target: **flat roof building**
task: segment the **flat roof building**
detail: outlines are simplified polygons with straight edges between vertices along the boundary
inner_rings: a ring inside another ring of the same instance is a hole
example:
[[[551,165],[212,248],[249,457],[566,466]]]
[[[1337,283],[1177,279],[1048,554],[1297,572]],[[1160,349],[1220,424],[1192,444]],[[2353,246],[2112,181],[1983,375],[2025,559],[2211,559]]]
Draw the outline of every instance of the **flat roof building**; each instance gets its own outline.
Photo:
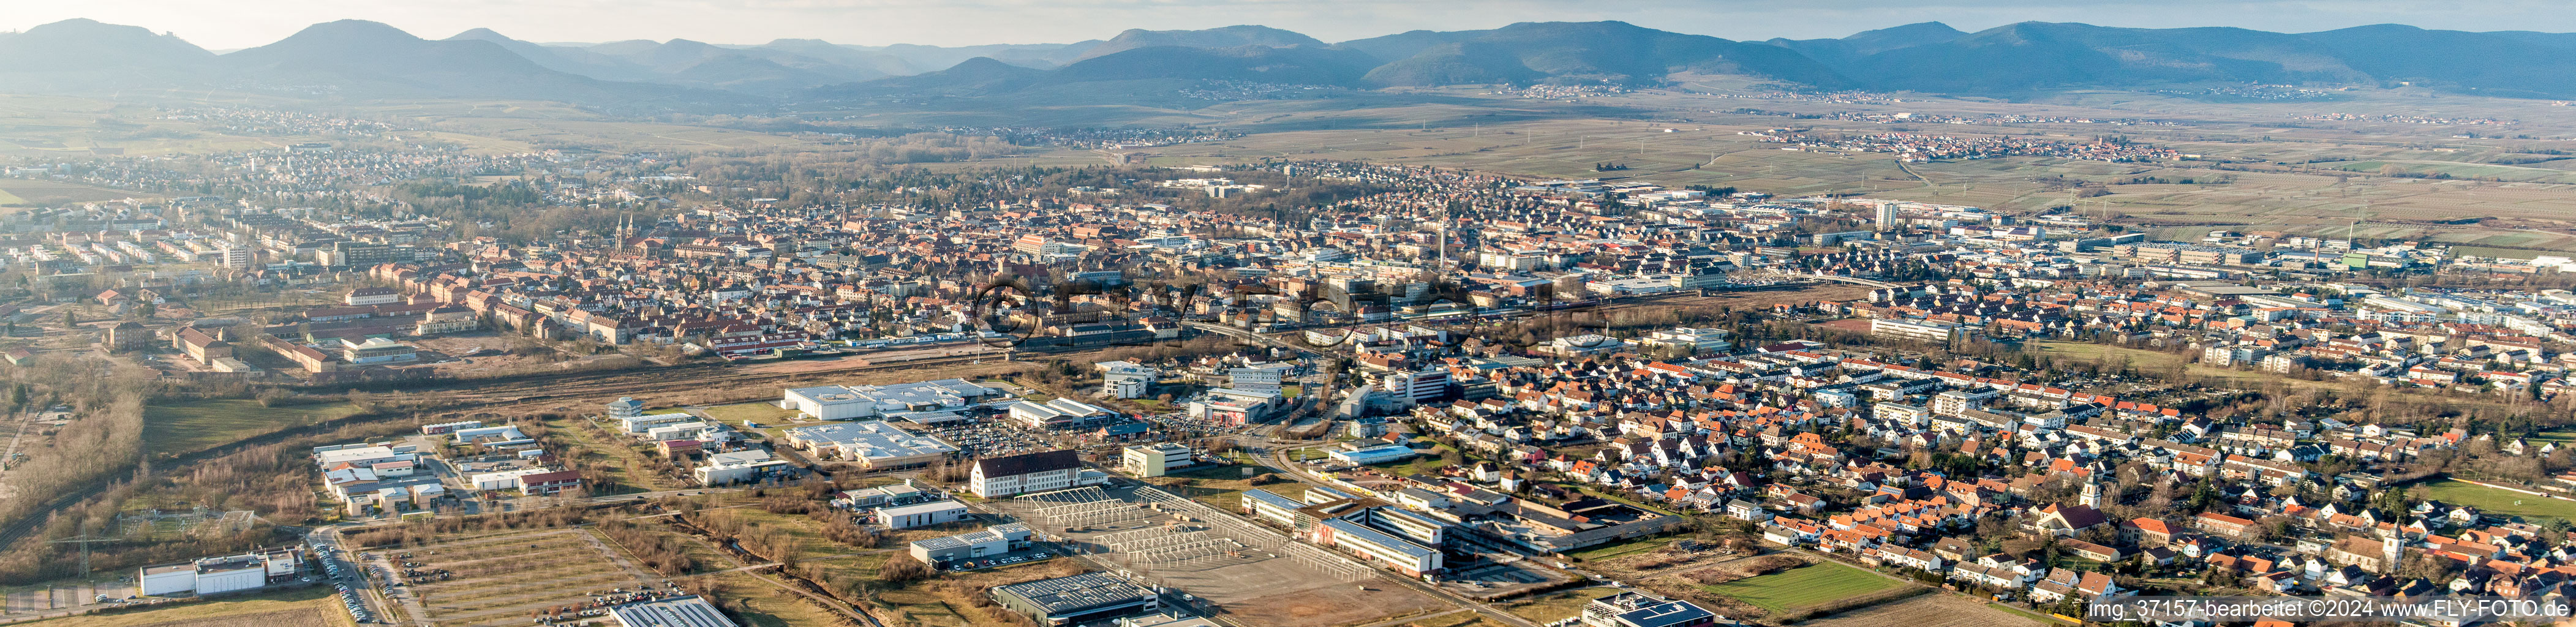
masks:
[[[1158,597],[1153,591],[1106,573],[1093,572],[1064,577],[996,587],[989,589],[990,596],[1002,606],[1030,617],[1040,624],[1058,625],[1097,620],[1158,609]]]
[[[701,597],[690,595],[613,606],[607,611],[620,627],[739,627]]]
[[[1440,551],[1419,545],[1387,533],[1341,518],[1325,519],[1312,533],[1312,538],[1317,544],[1336,547],[1364,558],[1368,561],[1413,577],[1440,571],[1442,567],[1442,555]]]
[[[972,532],[913,542],[909,546],[910,555],[926,564],[941,565],[954,561],[1000,554],[1027,546],[1032,532],[1024,523],[1007,523]]]
[[[1713,613],[1686,601],[1663,599],[1635,592],[1624,592],[1594,600],[1585,606],[1581,616],[1581,624],[1585,627],[1704,627],[1718,624],[1719,617]]]
[[[870,420],[861,422],[828,424],[787,429],[785,433],[788,442],[823,457],[856,461],[868,469],[897,468],[927,464],[947,458],[959,452],[959,448],[933,437],[912,434],[882,420]]]
[[[1002,392],[960,379],[953,378],[891,385],[822,386],[787,389],[779,406],[820,419],[844,420],[876,417],[888,413],[939,411],[961,409],[1000,398]]]
[[[966,518],[968,511],[965,506],[955,500],[943,500],[932,502],[897,506],[881,507],[876,510],[880,522],[893,529],[904,529],[950,523]]]
[[[1185,468],[1194,464],[1192,453],[1188,447],[1170,443],[1160,443],[1128,446],[1122,450],[1121,470],[1138,477],[1155,477],[1164,476],[1174,469]]]

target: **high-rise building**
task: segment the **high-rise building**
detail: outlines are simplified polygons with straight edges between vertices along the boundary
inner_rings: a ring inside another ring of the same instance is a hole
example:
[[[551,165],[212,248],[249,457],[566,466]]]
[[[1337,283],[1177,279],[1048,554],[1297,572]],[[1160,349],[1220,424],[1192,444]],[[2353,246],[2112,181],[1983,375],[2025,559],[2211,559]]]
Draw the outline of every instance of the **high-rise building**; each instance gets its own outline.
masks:
[[[1897,224],[1898,216],[1895,203],[1887,202],[1878,205],[1875,210],[1874,220],[1876,229],[1883,232],[1895,230]]]

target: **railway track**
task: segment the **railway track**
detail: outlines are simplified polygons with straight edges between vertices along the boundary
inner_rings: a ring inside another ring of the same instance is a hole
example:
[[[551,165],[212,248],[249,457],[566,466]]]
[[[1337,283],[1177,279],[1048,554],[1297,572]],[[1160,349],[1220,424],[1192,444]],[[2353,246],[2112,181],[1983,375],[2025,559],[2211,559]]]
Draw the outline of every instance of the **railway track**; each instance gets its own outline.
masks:
[[[797,379],[870,372],[894,371],[963,364],[999,358],[995,356],[974,355],[871,364],[848,367],[795,372],[741,373],[719,373],[708,376],[673,377],[667,372],[631,372],[600,375],[593,381],[569,381],[559,380],[508,384],[498,389],[486,388],[457,393],[451,397],[465,404],[485,407],[551,400],[641,394],[681,389],[694,390],[787,381]]]

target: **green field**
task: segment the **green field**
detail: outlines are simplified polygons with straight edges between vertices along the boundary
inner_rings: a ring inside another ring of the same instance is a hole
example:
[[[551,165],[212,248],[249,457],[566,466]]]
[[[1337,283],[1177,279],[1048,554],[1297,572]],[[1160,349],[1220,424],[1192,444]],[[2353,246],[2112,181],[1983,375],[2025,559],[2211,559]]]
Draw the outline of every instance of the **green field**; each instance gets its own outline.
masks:
[[[152,197],[156,194],[124,191],[59,181],[27,179],[0,179],[0,204],[43,206],[82,202],[101,201],[132,197]]]
[[[756,402],[705,407],[704,415],[739,428],[744,420],[759,422],[765,426],[784,424],[797,412],[780,408],[773,404],[765,402]]]
[[[2562,443],[2562,447],[2567,443],[2576,441],[2576,429],[2557,429],[2535,433],[2526,440],[2535,446],[2543,443],[2551,442]]]
[[[224,399],[164,403],[147,406],[144,418],[150,429],[145,435],[147,446],[155,453],[179,455],[201,451],[257,435],[315,424],[356,414],[359,410],[346,403],[336,403],[264,407],[254,400]]]
[[[2576,522],[2576,501],[2526,494],[2471,484],[2445,478],[2419,484],[2429,489],[2432,498],[2448,503],[2471,506],[2488,513],[2506,514],[2528,518],[2554,518]]]
[[[1815,606],[1845,598],[1893,588],[1903,584],[1871,572],[1834,562],[1822,562],[1772,574],[1704,587],[1707,591],[1741,600],[1749,604],[1777,613]]]

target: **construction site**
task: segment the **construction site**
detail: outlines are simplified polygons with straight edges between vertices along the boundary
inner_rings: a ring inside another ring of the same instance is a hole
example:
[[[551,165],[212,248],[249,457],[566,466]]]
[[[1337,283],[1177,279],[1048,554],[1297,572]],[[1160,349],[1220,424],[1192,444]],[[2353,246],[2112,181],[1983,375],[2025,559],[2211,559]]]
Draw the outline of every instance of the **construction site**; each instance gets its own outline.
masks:
[[[1346,624],[1384,617],[1410,615],[1445,604],[1380,576],[1380,571],[1323,548],[1298,542],[1277,531],[1263,528],[1201,503],[1149,487],[1082,487],[993,503],[1044,534],[1060,538],[1064,546],[1137,583],[1169,588],[1174,600],[1237,624],[1298,627]]]

